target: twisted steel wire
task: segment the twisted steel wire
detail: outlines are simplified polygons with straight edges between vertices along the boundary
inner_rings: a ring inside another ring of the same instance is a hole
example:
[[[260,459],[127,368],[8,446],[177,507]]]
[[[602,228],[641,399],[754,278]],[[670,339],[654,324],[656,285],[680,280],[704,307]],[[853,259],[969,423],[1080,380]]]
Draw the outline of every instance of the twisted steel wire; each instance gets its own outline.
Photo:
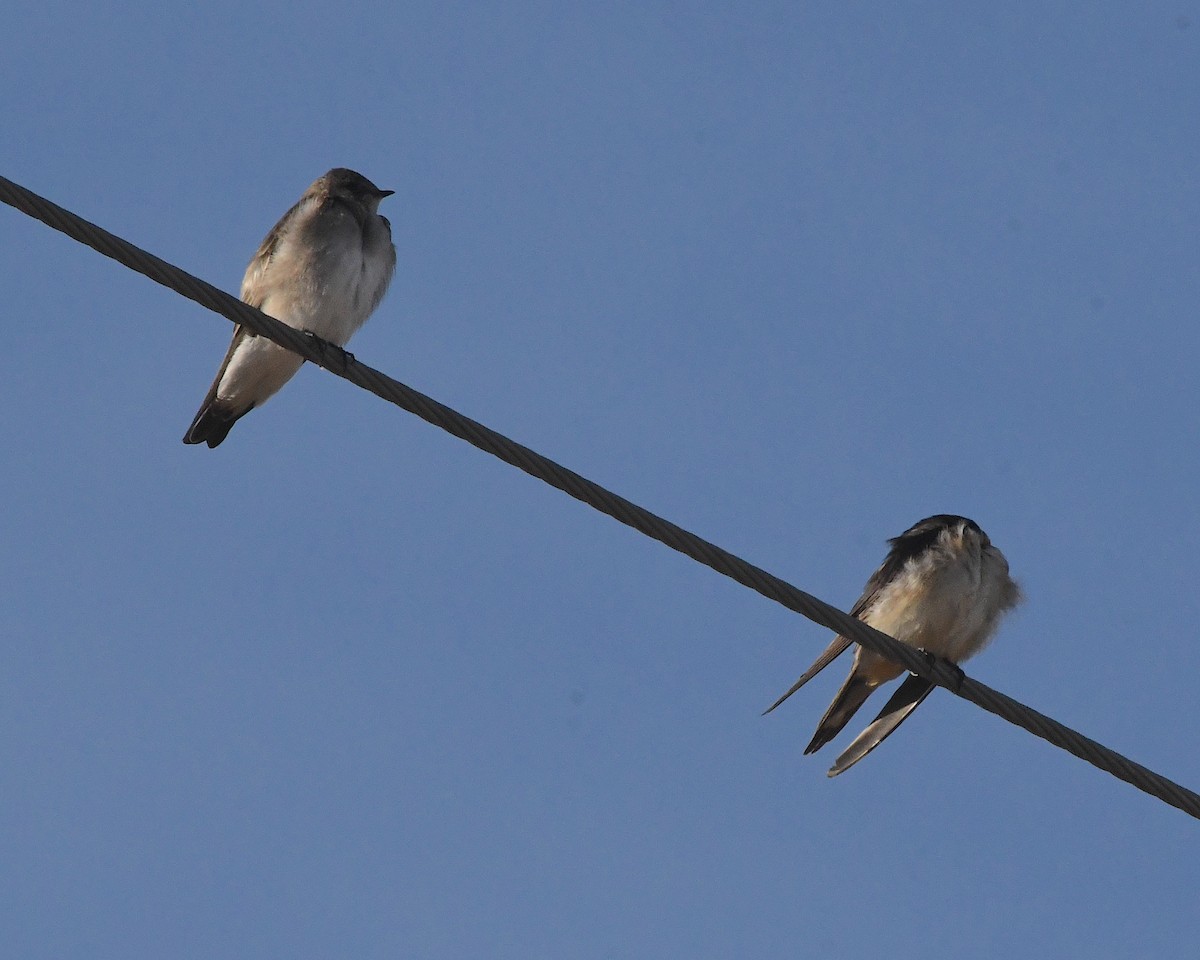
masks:
[[[1053,719],[964,674],[956,665],[929,656],[880,632],[773,575],[367,365],[335,345],[295,329],[1,176],[0,200],[151,279],[390,402],[615,519],[821,625],[843,635],[969,701],[1200,820],[1200,796]]]

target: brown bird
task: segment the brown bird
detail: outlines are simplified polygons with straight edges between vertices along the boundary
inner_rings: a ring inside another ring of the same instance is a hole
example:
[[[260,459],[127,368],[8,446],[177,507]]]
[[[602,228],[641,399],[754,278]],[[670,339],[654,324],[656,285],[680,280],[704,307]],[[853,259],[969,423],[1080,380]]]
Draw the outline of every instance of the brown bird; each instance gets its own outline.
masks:
[[[314,182],[265,238],[248,266],[241,288],[241,300],[287,324],[343,347],[379,304],[391,279],[397,259],[388,220],[377,213],[380,201],[391,194],[352,170],[336,167]],[[188,444],[207,443],[210,448],[220,445],[236,421],[272,396],[299,370],[303,358],[239,325],[210,390],[182,441]]]

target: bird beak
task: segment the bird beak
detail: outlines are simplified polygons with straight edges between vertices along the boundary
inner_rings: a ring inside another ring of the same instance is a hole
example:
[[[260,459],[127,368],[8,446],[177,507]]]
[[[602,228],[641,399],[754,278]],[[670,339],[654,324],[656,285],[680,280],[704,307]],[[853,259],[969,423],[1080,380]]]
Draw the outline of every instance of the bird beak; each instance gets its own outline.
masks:
[[[392,190],[380,190],[376,193],[380,199],[393,195],[396,192]]]

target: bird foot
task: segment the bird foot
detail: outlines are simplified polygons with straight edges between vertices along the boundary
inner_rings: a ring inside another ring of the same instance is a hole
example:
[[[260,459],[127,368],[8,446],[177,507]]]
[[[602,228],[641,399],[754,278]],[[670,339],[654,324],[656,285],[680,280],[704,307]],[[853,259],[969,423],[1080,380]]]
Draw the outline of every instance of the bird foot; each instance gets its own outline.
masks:
[[[947,666],[953,671],[954,677],[950,687],[956,694],[960,692],[962,685],[966,678],[965,672],[955,663],[930,652],[922,648],[917,648],[920,653],[925,657],[929,664],[931,670],[935,669],[936,665],[939,661]]]
[[[353,354],[341,347],[326,340],[311,330],[301,329],[302,334],[313,340],[321,356],[321,365],[344,374],[350,364],[356,360]]]

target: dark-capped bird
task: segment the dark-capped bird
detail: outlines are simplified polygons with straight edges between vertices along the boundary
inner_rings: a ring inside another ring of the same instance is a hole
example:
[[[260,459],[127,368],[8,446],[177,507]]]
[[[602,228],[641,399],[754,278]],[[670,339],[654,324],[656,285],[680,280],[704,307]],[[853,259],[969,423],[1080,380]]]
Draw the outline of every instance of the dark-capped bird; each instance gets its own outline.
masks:
[[[889,542],[892,547],[851,610],[852,615],[898,640],[957,664],[979,652],[991,639],[1005,613],[1021,601],[1021,591],[1010,575],[1006,558],[974,521],[957,515],[938,515],[923,519]],[[813,753],[836,736],[877,687],[903,674],[903,667],[859,645],[849,675],[820,722],[804,754]],[[877,717],[846,749],[828,772],[831,777],[845,771],[887,738],[932,690],[934,683],[910,674]],[[765,712],[771,712],[846,650],[853,642],[840,634],[786,693]]]

